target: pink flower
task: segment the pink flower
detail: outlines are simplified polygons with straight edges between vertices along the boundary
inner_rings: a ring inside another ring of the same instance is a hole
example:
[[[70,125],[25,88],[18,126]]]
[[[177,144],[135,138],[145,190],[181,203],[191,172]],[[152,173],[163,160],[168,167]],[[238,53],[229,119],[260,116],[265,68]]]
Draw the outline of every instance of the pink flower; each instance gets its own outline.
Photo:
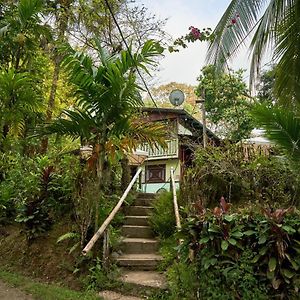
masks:
[[[232,24],[236,24],[237,22],[236,18],[233,18],[231,21]]]
[[[194,27],[191,27],[191,32],[192,36],[196,39],[199,39],[201,35],[201,34],[200,30]]]

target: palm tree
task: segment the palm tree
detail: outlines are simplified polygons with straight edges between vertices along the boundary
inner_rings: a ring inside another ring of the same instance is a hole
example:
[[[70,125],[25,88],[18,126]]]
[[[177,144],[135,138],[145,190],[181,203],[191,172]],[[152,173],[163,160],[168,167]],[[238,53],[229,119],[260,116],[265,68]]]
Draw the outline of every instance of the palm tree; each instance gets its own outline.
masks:
[[[48,134],[55,133],[72,137],[73,139],[80,138],[82,144],[91,145],[93,150],[88,162],[90,168],[94,169],[98,179],[100,190],[103,192],[106,183],[107,175],[105,167],[107,160],[107,151],[112,144],[119,149],[127,150],[136,146],[131,139],[124,143],[126,136],[128,137],[132,133],[133,123],[132,118],[138,107],[143,104],[140,92],[143,89],[138,85],[136,75],[136,69],[139,68],[147,72],[147,65],[154,63],[154,58],[162,52],[162,49],[157,42],[151,41],[146,42],[140,52],[131,54],[131,50],[127,51],[123,51],[118,55],[109,55],[100,45],[99,41],[95,40],[99,62],[95,63],[93,58],[86,54],[74,50],[69,46],[64,47],[61,51],[65,54],[62,64],[68,73],[72,82],[76,85],[77,106],[71,109],[65,110],[60,117],[44,127],[41,132]],[[95,199],[95,229],[98,228],[99,204],[99,199]],[[146,140],[147,126],[143,133],[142,130],[136,131],[135,137],[139,136]]]
[[[95,64],[93,59],[86,54],[74,50],[69,46],[62,48],[65,57],[62,63],[69,74],[71,81],[76,85],[77,107],[66,110],[62,113],[61,117],[46,126],[43,130],[44,133],[56,133],[69,136],[73,138],[79,138],[83,144],[87,144],[93,146],[93,153],[90,160],[96,167],[96,171],[100,184],[104,183],[104,178],[103,174],[106,157],[106,149],[111,141],[115,139],[122,140],[132,132],[132,116],[143,103],[140,93],[142,89],[137,83],[136,74],[136,68],[140,68],[147,72],[147,65],[155,63],[154,58],[161,53],[162,49],[157,42],[151,40],[145,43],[143,47],[139,53],[131,54],[131,51],[123,51],[118,55],[110,55],[104,51],[98,40],[95,40],[98,50],[99,65]],[[144,133],[140,130],[140,137],[146,140],[148,136],[145,134],[147,127],[145,127]],[[128,139],[127,148],[134,148],[135,144]],[[137,130],[135,136],[139,133]]]
[[[210,43],[207,57],[208,61],[213,63],[222,68],[227,67],[228,59],[233,58],[244,44],[245,40],[253,33],[250,49],[252,53],[251,68],[250,72],[251,78],[251,83],[254,83],[261,66],[264,54],[271,49],[273,58],[278,63],[274,73],[276,78],[274,88],[275,94],[278,99],[278,104],[274,107],[258,107],[253,114],[259,122],[266,130],[266,135],[284,149],[294,161],[299,161],[300,155],[298,150],[299,144],[299,107],[300,100],[300,0],[232,0],[213,33],[214,38]]]

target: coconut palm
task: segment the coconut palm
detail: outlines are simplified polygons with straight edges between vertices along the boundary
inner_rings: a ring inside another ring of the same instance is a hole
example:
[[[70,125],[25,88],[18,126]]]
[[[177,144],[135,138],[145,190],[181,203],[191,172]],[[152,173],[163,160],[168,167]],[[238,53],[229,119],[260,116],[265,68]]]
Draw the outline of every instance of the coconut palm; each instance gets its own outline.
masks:
[[[214,38],[210,44],[207,57],[208,61],[223,67],[227,65],[228,59],[233,58],[244,45],[248,37],[253,33],[250,49],[252,53],[251,68],[251,77],[253,82],[261,65],[264,54],[271,49],[274,58],[278,63],[276,71],[276,87],[277,95],[286,99],[288,91],[289,101],[292,98],[300,99],[300,87],[299,83],[300,75],[299,71],[300,63],[300,37],[299,33],[300,29],[300,0],[232,0],[213,33]]]
[[[223,68],[228,66],[228,59],[234,58],[249,36],[253,34],[250,48],[252,55],[250,75],[251,75],[251,82],[254,83],[261,66],[264,55],[267,51],[271,51],[273,60],[277,62],[274,91],[279,101],[276,107],[257,107],[253,113],[259,122],[266,130],[266,135],[273,141],[282,147],[286,152],[290,154],[293,161],[299,161],[300,156],[299,147],[299,111],[298,107],[300,100],[300,0],[232,0],[213,33],[214,38],[210,43],[207,57],[208,61],[212,62],[218,66]]]

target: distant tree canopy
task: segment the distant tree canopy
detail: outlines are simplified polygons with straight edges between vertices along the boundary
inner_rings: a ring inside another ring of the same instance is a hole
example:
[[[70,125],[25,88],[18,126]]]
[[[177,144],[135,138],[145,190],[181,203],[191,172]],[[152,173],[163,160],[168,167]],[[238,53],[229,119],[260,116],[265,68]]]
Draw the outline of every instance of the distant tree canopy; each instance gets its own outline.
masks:
[[[273,105],[277,102],[276,99],[274,91],[276,67],[274,64],[270,69],[266,70],[261,74],[259,82],[256,88],[257,88],[258,93],[257,94],[258,101],[263,104],[272,105]]]
[[[195,91],[196,87],[192,85],[189,85],[184,83],[170,82],[170,83],[158,86],[159,87],[154,87],[151,91],[152,96],[157,104],[159,105],[168,106],[172,106],[169,102],[169,96],[172,90],[178,89],[182,91],[185,95],[185,102],[190,104],[194,107],[197,97]],[[151,100],[148,95],[145,100],[147,104],[151,105]]]
[[[197,88],[197,93],[200,97],[204,89],[205,93],[205,106],[208,118],[213,124],[217,133],[224,137],[234,141],[238,141],[249,137],[251,131],[254,127],[249,112],[251,106],[251,102],[248,95],[248,91],[245,83],[243,80],[243,70],[227,73],[217,73],[213,65],[208,65],[203,68],[199,77],[198,78],[199,84]]]
[[[60,50],[67,42],[78,49],[84,50],[96,57],[97,49],[94,37],[96,36],[101,45],[108,53],[117,55],[126,48],[119,31],[108,8],[102,0],[85,1],[71,0],[25,0],[15,1],[1,0],[0,5],[0,79],[1,83],[0,88],[0,149],[4,149],[4,143],[9,149],[14,142],[24,141],[28,134],[28,131],[45,122],[49,123],[60,114],[63,109],[76,106],[74,95],[74,85],[69,81],[61,64],[63,56]],[[129,0],[115,0],[108,3],[123,33],[125,39],[133,52],[140,50],[148,39],[162,40],[166,35],[164,31],[164,25],[166,20],[158,18],[148,11],[146,7]],[[48,137],[42,140],[40,152],[46,153],[48,146]],[[29,94],[28,86],[33,87]],[[153,63],[152,70],[157,65]]]

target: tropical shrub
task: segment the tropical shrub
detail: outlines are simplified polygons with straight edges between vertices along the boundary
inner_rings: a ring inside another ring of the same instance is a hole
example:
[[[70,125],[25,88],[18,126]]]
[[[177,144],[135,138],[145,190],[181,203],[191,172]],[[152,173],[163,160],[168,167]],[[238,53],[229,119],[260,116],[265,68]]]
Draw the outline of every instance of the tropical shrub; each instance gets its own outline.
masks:
[[[273,156],[266,154],[260,149],[255,150],[250,148],[246,148],[241,145],[226,145],[221,148],[216,148],[198,149],[195,155],[194,166],[187,171],[181,188],[181,192],[185,197],[185,202],[191,204],[200,201],[202,205],[210,207],[217,205],[217,201],[223,196],[230,202],[243,205],[251,200],[251,203],[257,202],[272,207],[280,207],[294,205],[298,205],[300,193],[298,188],[299,184],[299,176],[296,172],[292,170],[287,161],[281,157]]]
[[[188,218],[184,224],[180,236],[185,240],[180,249],[180,256],[183,261],[189,261],[191,250],[194,254],[190,264],[197,267],[198,285],[196,289],[199,299],[268,299],[276,297],[283,299],[295,299],[299,296],[300,280],[299,270],[300,266],[300,216],[299,211],[292,209],[278,209],[274,211],[267,209],[260,211],[249,209],[240,210],[235,212],[230,210],[230,206],[222,197],[220,206],[210,210],[197,205],[196,209],[197,214]]]
[[[15,153],[1,154],[2,158],[0,165],[1,180],[0,181],[0,220],[3,222],[11,222],[15,220],[23,225],[28,238],[30,239],[47,230],[52,222],[59,218],[72,207],[71,199],[75,182],[79,168],[78,159],[73,156],[56,157],[40,156],[34,158],[24,157]]]
[[[155,200],[153,206],[154,208],[153,213],[150,217],[150,223],[154,231],[161,237],[166,238],[171,236],[175,232],[176,226],[175,216],[174,211],[172,193],[170,192],[165,192],[160,194]]]

